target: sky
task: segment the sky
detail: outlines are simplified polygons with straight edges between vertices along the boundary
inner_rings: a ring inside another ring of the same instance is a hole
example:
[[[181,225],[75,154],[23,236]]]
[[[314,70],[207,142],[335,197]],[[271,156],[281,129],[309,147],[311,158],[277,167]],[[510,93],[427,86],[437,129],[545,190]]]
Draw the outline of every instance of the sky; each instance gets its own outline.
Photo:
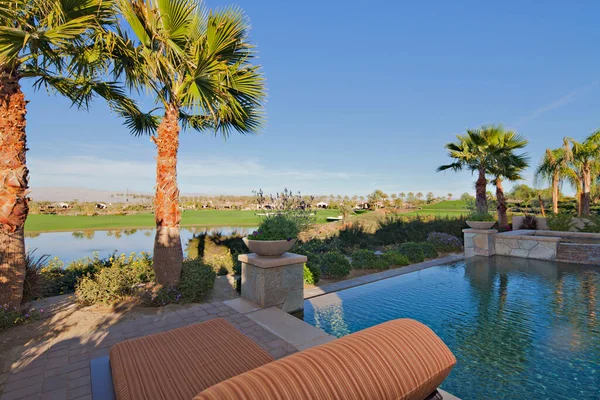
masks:
[[[251,40],[256,45],[268,88],[267,123],[258,136],[232,135],[227,141],[210,133],[182,132],[178,168],[178,180],[182,194],[229,194],[250,195],[253,190],[278,191],[285,187],[306,194],[364,195],[378,188],[388,193],[431,192],[440,195],[474,192],[471,173],[436,173],[436,166],[450,162],[443,145],[465,130],[485,124],[500,124],[527,137],[532,167],[525,174],[525,183],[532,185],[533,170],[547,147],[560,147],[564,135],[582,139],[600,127],[600,51],[600,31],[597,24],[600,2],[528,1],[481,2],[451,1],[359,1],[209,0],[204,3],[209,9],[235,4],[244,9],[252,23]],[[22,80],[28,104],[27,127],[31,187],[75,187],[121,191],[153,192],[154,185],[154,160],[156,149],[148,137],[133,137],[101,100],[95,101],[89,111],[76,110],[65,98],[32,89],[32,82]],[[143,105],[154,108],[152,99],[146,98]]]

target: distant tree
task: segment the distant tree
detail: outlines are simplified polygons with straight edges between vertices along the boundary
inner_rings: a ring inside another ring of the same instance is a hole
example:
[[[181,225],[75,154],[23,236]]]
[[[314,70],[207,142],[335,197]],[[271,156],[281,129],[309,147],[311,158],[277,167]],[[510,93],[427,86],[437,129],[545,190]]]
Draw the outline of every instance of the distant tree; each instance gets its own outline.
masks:
[[[416,196],[419,201],[423,198],[423,194],[422,192],[418,192],[416,195]]]
[[[353,203],[350,202],[350,200],[344,200],[339,204],[338,208],[340,213],[345,220],[353,211]]]
[[[452,193],[448,193],[447,196],[448,196],[448,200],[452,200]]]
[[[433,192],[428,192],[426,198],[427,199],[427,203],[432,203],[434,199],[434,195]]]
[[[399,195],[400,198],[404,199],[406,196],[404,192],[400,192]]]
[[[592,186],[595,184],[600,174],[600,129],[581,142],[576,141],[572,138],[565,138],[565,142],[564,149],[568,162],[577,178],[581,188],[580,203],[580,216],[586,216],[590,215],[590,210]]]
[[[537,186],[541,181],[549,182],[552,190],[552,197],[553,213],[558,215],[558,203],[561,183],[569,177],[572,172],[568,165],[568,160],[565,156],[565,148],[559,148],[557,149],[547,149],[542,159],[535,172],[534,178],[534,182]]]
[[[462,194],[460,198],[462,201],[466,202],[470,201],[474,199],[474,196],[467,192],[466,192]]]
[[[391,199],[395,200],[397,198],[397,194],[396,193],[392,193],[391,195]]]

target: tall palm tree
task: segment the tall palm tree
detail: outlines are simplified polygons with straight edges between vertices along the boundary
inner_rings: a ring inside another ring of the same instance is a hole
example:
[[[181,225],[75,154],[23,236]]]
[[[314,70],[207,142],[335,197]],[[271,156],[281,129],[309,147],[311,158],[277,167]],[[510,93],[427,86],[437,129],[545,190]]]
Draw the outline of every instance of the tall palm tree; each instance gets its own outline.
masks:
[[[109,63],[107,43],[103,40],[103,27],[112,24],[115,19],[112,0],[0,0],[0,304],[11,303],[18,307],[21,301],[25,268],[24,226],[28,213],[28,169],[26,163],[26,124],[27,102],[21,88],[21,80],[33,78],[34,89],[44,88],[67,97],[80,107],[87,107],[91,99],[98,95],[107,99],[110,106],[119,111],[126,109],[135,114],[133,104],[116,84],[99,79],[107,70]]]
[[[177,283],[180,276],[183,256],[179,231],[180,224],[179,193],[177,182],[177,159],[180,129],[211,130],[226,137],[234,130],[243,134],[256,133],[261,126],[265,90],[264,81],[258,67],[250,62],[255,54],[248,38],[249,22],[240,9],[230,8],[215,12],[205,12],[198,0],[117,0],[118,8],[134,36],[130,40],[124,32],[119,32],[126,41],[126,50],[122,56],[121,70],[131,87],[150,91],[156,98],[156,102],[162,110],[162,118],[152,114],[126,116],[128,125],[134,134],[150,133],[157,148],[155,207],[156,232],[153,257],[157,283],[172,285]]]
[[[488,126],[483,126],[478,129],[468,129],[466,135],[457,135],[457,141],[455,142],[446,144],[445,147],[448,151],[448,156],[455,160],[453,163],[438,167],[437,172],[449,170],[458,171],[465,169],[478,174],[478,176],[475,187],[476,189],[476,208],[479,213],[487,213],[488,209],[487,196],[486,192],[487,186],[487,181],[486,174],[506,151],[511,151],[510,145],[515,145],[515,143],[507,143],[507,146],[500,148],[499,143],[500,136],[505,133],[501,125],[492,125]]]
[[[560,148],[556,149],[547,149],[540,163],[535,172],[534,179],[536,186],[540,180],[549,182],[552,189],[553,214],[558,214],[558,202],[560,193],[559,189],[563,181],[569,177],[569,170],[565,156],[564,148]]]
[[[502,183],[503,180],[514,181],[523,179],[521,175],[522,171],[528,167],[528,158],[526,154],[515,154],[513,150],[524,148],[529,142],[513,132],[503,132],[499,137],[499,148],[505,150],[502,157],[499,157],[497,161],[493,164],[488,172],[493,176],[492,183],[496,188],[496,196],[499,228],[504,229],[508,229],[509,223],[508,219],[506,199]]]
[[[583,142],[579,142],[572,138],[565,138],[565,145],[563,146],[567,159],[577,178],[571,180],[578,182],[581,188],[579,213],[581,217],[590,215],[591,193],[592,186],[600,173],[600,130],[587,137]]]

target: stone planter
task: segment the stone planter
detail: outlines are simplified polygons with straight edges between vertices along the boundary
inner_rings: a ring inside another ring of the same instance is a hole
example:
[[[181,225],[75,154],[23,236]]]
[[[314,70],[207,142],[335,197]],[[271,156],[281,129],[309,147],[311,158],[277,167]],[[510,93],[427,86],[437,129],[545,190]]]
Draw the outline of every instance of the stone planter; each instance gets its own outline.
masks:
[[[276,240],[272,241],[256,240],[252,240],[245,237],[243,240],[247,247],[254,253],[261,256],[266,257],[275,257],[280,256],[290,250],[294,245],[297,239],[287,240]]]
[[[485,230],[490,229],[497,223],[494,221],[466,221],[467,225],[471,228],[474,229]]]

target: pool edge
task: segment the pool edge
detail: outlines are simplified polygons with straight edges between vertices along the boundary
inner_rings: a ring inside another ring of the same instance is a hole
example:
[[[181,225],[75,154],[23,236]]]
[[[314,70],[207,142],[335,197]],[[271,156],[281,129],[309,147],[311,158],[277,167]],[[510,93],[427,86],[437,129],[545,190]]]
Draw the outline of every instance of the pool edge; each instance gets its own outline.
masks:
[[[464,254],[460,253],[455,253],[440,258],[434,259],[419,263],[362,276],[355,278],[328,284],[309,289],[304,290],[304,300],[351,288],[386,279],[444,264],[459,261],[464,259]]]

